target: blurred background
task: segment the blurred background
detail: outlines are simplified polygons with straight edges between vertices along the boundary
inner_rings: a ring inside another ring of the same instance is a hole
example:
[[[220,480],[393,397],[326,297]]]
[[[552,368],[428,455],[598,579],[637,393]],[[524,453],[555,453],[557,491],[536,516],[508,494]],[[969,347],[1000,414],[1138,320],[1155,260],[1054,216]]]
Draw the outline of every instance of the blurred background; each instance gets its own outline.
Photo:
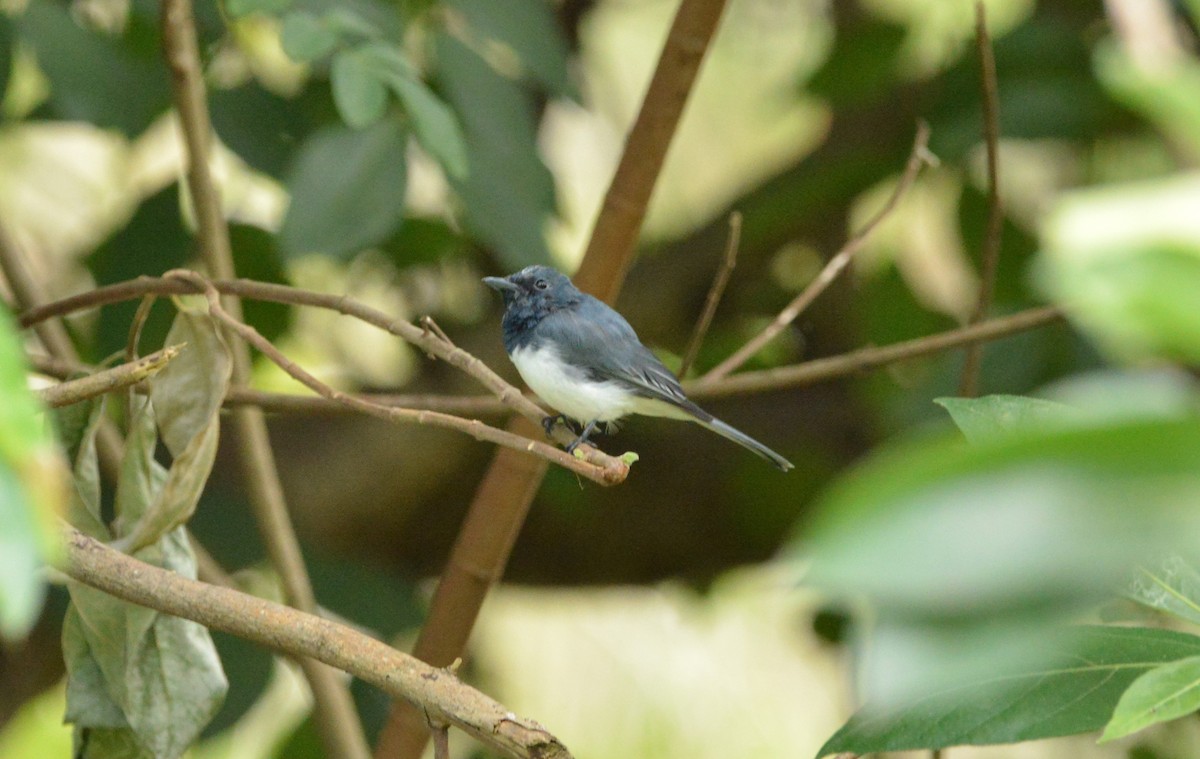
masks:
[[[197,4],[218,151],[216,161],[240,276],[353,297],[405,319],[431,314],[452,339],[515,382],[500,341],[498,302],[478,279],[540,262],[574,270],[677,5],[665,0],[300,0],[276,3]],[[580,757],[811,756],[857,705],[840,619],[815,592],[795,590],[801,562],[776,558],[803,534],[809,505],[844,470],[882,441],[949,423],[932,398],[956,394],[962,352],[951,352],[825,383],[711,400],[705,407],[797,463],[788,476],[693,426],[635,418],[600,447],[641,456],[626,484],[605,490],[552,468],[519,538],[503,586],[485,605],[465,676],[512,709],[547,724]],[[639,255],[617,304],[648,345],[677,366],[723,254],[731,210],[745,216],[738,263],[692,374],[702,374],[759,331],[886,200],[906,162],[918,119],[928,122],[938,166],[927,168],[837,283],[747,366],[766,368],[931,334],[964,323],[975,302],[987,204],[973,3],[938,0],[731,0],[655,192]],[[988,0],[999,82],[1004,233],[993,313],[1000,316],[1064,295],[1047,255],[1108,234],[1130,198],[1150,210],[1168,180],[1184,234],[1196,234],[1200,109],[1194,3],[1151,0]],[[196,263],[180,180],[182,160],[153,0],[0,0],[0,219],[33,256],[31,264],[52,297]],[[407,647],[492,448],[461,435],[337,414],[277,414],[270,419],[274,447],[322,604]],[[336,9],[397,46],[463,126],[469,173],[455,177],[400,117],[349,127],[331,92],[328,56],[304,48],[301,13],[325,23]],[[339,389],[444,394],[481,392],[468,377],[373,328],[333,313],[248,303],[247,319],[301,366]],[[232,689],[197,758],[319,755],[296,673],[243,642],[217,635]],[[0,652],[0,756],[66,756],[58,630],[64,601],[56,595],[24,647]],[[981,390],[1017,394],[1102,366],[1109,352],[1060,323],[988,344]],[[229,442],[223,439],[216,471],[191,526],[225,568],[272,588]],[[123,347],[136,303],[74,317],[69,326],[86,360],[96,363]],[[1125,756],[1129,746],[1053,741],[1021,748],[1029,756]],[[272,365],[259,361],[254,378],[262,390],[304,392]],[[387,708],[382,695],[355,685],[366,724],[377,731]],[[161,345],[171,309],[153,311],[142,345]],[[953,749],[949,756],[1017,755]],[[459,735],[455,751],[479,752]]]

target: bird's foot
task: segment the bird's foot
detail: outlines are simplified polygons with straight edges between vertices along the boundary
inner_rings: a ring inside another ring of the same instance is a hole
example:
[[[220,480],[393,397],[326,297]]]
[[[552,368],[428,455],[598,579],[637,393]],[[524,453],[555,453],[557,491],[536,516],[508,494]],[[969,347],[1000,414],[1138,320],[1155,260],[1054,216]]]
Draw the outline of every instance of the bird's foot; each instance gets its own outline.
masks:
[[[581,434],[571,443],[566,447],[565,451],[569,454],[573,454],[577,447],[587,442],[590,435],[596,428],[599,420],[591,420],[584,428]]]

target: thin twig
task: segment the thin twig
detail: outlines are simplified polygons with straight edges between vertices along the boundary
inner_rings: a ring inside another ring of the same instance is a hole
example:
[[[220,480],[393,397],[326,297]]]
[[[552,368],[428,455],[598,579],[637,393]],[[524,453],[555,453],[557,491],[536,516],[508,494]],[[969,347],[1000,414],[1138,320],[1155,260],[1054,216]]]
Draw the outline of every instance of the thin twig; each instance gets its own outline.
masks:
[[[976,23],[976,47],[981,70],[981,85],[984,115],[988,198],[986,229],[982,247],[982,266],[978,296],[975,307],[967,324],[976,324],[982,321],[990,310],[993,298],[1000,253],[1003,217],[999,185],[998,149],[999,137],[999,112],[997,76],[993,50],[987,27],[985,6],[981,0],[977,0],[975,5]],[[983,344],[973,344],[967,348],[959,390],[960,396],[971,397],[977,395]]]
[[[737,374],[726,378],[719,383],[705,384],[702,395],[716,397],[768,391],[808,384],[857,373],[880,366],[978,342],[993,340],[1062,320],[1065,316],[1058,307],[1037,307],[973,325],[882,347],[870,347],[827,358],[817,359],[790,366]]]
[[[682,379],[694,363],[709,328],[736,262],[739,249],[742,224],[742,214],[735,210],[729,217],[729,233],[724,257],[715,275],[706,299],[705,306],[684,354],[677,376]]]
[[[519,759],[569,759],[570,754],[560,741],[534,721],[519,717],[499,703],[457,679],[453,674],[430,666],[346,626],[235,590],[199,582],[129,557],[69,527],[65,531],[66,571],[73,579],[132,603],[190,620],[286,654],[318,660],[354,675],[395,697],[410,700],[437,720],[457,726],[503,756]]]
[[[249,299],[328,309],[358,319],[406,340],[416,347],[443,360],[474,378],[517,412],[539,424],[546,414],[544,410],[497,374],[477,357],[443,340],[432,331],[392,317],[346,296],[329,295],[275,284],[242,279],[210,282],[220,293]],[[160,295],[198,293],[204,291],[197,284],[178,278],[139,277],[135,279],[88,291],[20,314],[17,321],[24,328],[51,317],[156,293]],[[591,446],[583,445],[576,450],[586,462],[614,472],[625,464],[618,458],[612,457]],[[560,426],[555,429],[554,440],[564,444],[571,442],[574,437]]]
[[[172,77],[173,91],[187,157],[187,177],[196,219],[201,254],[212,276],[227,279],[236,275],[227,227],[209,163],[212,149],[212,134],[191,0],[162,0],[162,40],[164,56]],[[317,606],[298,541],[287,508],[263,413],[259,409],[245,407],[234,410],[233,421],[249,498],[272,565],[280,575],[287,602],[304,611],[316,612]],[[316,728],[327,754],[350,759],[365,759],[371,754],[347,683],[334,672],[311,660],[302,660],[300,665],[313,692]],[[233,348],[232,382],[242,385],[248,384],[252,367],[249,351],[243,344]],[[235,317],[241,318],[241,303],[233,298],[225,305]]]
[[[929,128],[924,122],[919,121],[913,146],[905,168],[893,192],[882,208],[832,257],[809,285],[788,304],[766,328],[706,374],[701,380],[701,384],[710,384],[728,375],[740,367],[797,318],[836,278],[863,246],[875,229],[894,209],[915,180],[922,166],[936,161],[928,150]]]
[[[195,272],[188,270],[177,270],[165,274],[166,278],[181,278],[204,290],[208,300],[210,313],[232,330],[245,342],[262,353],[289,375],[323,397],[372,416],[393,422],[438,426],[467,434],[479,440],[491,442],[541,457],[602,485],[619,484],[628,473],[628,465],[607,469],[598,467],[548,444],[510,433],[490,426],[478,421],[436,412],[383,406],[337,390],[320,381],[287,357],[253,328],[229,314],[221,304],[218,291]]]
[[[448,726],[444,725],[440,725],[431,727],[432,740],[433,744],[434,759],[450,759],[449,742]]]
[[[156,374],[178,355],[183,345],[176,345],[164,348],[140,359],[42,389],[38,393],[42,402],[51,407],[60,407],[80,402],[93,397],[134,385]]]
[[[985,342],[1042,326],[1063,319],[1062,311],[1053,307],[1037,307],[979,323],[891,345],[868,347],[842,354],[778,368],[740,373],[715,382],[703,379],[682,382],[689,397],[701,399],[785,389],[838,378],[898,361],[912,359],[977,342]],[[502,412],[511,405],[494,396],[384,395],[358,396],[379,405],[479,415]],[[346,406],[323,398],[270,393],[242,388],[230,388],[226,402],[230,406],[255,405],[270,411],[305,413],[332,413],[346,410]],[[90,368],[75,362],[66,362],[52,357],[32,355],[30,359],[34,367],[53,376],[67,376],[72,372]],[[22,322],[26,321],[31,311],[21,316]]]

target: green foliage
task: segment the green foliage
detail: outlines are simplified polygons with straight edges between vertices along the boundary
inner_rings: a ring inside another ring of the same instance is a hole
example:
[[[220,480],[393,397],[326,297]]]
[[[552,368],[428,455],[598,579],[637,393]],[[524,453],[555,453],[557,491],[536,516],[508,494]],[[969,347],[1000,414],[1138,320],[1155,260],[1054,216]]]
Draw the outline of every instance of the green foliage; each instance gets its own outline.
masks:
[[[486,244],[494,247],[505,269],[515,270],[534,263],[549,263],[550,257],[542,230],[555,208],[553,180],[537,153],[535,107],[531,94],[518,83],[497,72],[474,51],[446,33],[438,33],[435,44],[439,65],[439,82],[448,101],[461,116],[466,135],[468,176],[452,183],[463,201],[467,226]]]
[[[224,0],[225,11],[235,18],[256,13],[275,15],[285,10],[292,4],[292,0]]]
[[[405,150],[407,133],[397,119],[388,118],[364,130],[335,126],[327,127],[310,136],[302,147],[288,178],[288,186],[292,198],[279,235],[280,248],[288,255],[316,252],[334,256],[346,256],[382,241],[394,232],[403,219],[406,176]]]
[[[45,593],[45,583],[41,571],[42,563],[57,552],[51,548],[54,538],[53,521],[62,508],[62,480],[65,472],[40,413],[40,406],[29,391],[21,343],[8,311],[0,306],[0,641],[22,638],[30,629],[40,613]]]
[[[995,436],[1059,424],[1078,417],[1071,408],[1062,404],[1029,397],[1002,395],[992,395],[981,398],[939,398],[934,401],[949,412],[955,423],[971,443],[981,443]]]
[[[330,78],[334,101],[343,120],[350,126],[357,129],[365,128],[377,122],[385,112],[388,92],[384,83],[375,73],[369,61],[360,51],[352,49],[339,51],[333,58],[330,70]]]
[[[139,134],[170,105],[170,95],[165,70],[158,56],[159,45],[157,27],[132,14],[130,24],[122,37],[86,27],[70,13],[66,5],[55,2],[30,2],[17,22],[22,39],[30,44],[50,84],[49,113],[58,119],[87,121],[101,128],[115,128],[131,136]]]
[[[1200,656],[1193,656],[1156,667],[1140,675],[1121,696],[1116,708],[1101,737],[1101,742],[1115,740],[1143,729],[1151,725],[1182,717],[1200,709]]]
[[[167,339],[186,346],[178,357],[150,381],[149,398],[131,395],[131,418],[115,499],[116,517],[111,534],[101,515],[95,444],[100,404],[93,404],[83,423],[78,414],[68,429],[80,442],[69,441],[77,479],[76,497],[70,511],[73,524],[99,539],[112,540],[141,560],[195,578],[195,562],[182,524],[190,516],[211,470],[218,437],[220,407],[229,383],[230,360],[227,348],[207,313],[182,309],[177,316]],[[74,582],[69,584],[71,602],[64,625],[63,642],[68,674],[66,720],[76,725],[77,755],[88,757],[134,756],[167,759],[182,756],[219,708],[228,685],[208,631],[198,624],[122,602],[102,592]],[[166,469],[154,459],[159,432],[174,461]]]
[[[308,62],[320,59],[331,53],[338,43],[337,33],[327,19],[305,11],[297,11],[284,17],[281,30],[281,38],[283,49],[290,57],[299,62]]]
[[[1162,630],[1108,627],[1083,627],[1057,642],[1056,649],[1041,666],[1011,670],[1000,677],[975,680],[913,700],[902,708],[881,712],[864,709],[845,725],[818,751],[818,757],[841,752],[857,754],[915,749],[938,749],[952,746],[1008,743],[1087,732],[1104,727],[1122,693],[1139,675],[1156,671],[1156,665],[1190,660],[1200,654],[1200,637]]]
[[[232,223],[229,228],[230,240],[236,272],[239,277],[268,283],[290,285],[275,235],[267,231],[254,226]],[[291,325],[292,309],[286,304],[252,300],[243,301],[243,312],[245,320],[267,339],[273,341],[283,334]]]
[[[1139,567],[1126,592],[1127,597],[1150,608],[1159,610],[1196,625],[1200,625],[1200,573],[1182,556],[1175,555],[1149,566]]]

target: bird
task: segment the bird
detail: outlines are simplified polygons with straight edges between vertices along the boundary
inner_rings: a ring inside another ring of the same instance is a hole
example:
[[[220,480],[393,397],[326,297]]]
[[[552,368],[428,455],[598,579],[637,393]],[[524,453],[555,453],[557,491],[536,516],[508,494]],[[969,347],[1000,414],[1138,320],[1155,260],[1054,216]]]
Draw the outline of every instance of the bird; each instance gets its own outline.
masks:
[[[718,419],[689,399],[673,373],[641,342],[631,325],[613,308],[578,289],[566,275],[548,266],[532,265],[506,277],[484,277],[482,282],[502,295],[505,308],[502,324],[504,348],[525,383],[558,414],[542,420],[548,434],[558,420],[573,419],[581,425],[583,431],[566,449],[569,453],[588,439],[600,424],[611,424],[628,415],[635,414],[692,421],[748,449],[786,473],[794,464],[763,444]]]

